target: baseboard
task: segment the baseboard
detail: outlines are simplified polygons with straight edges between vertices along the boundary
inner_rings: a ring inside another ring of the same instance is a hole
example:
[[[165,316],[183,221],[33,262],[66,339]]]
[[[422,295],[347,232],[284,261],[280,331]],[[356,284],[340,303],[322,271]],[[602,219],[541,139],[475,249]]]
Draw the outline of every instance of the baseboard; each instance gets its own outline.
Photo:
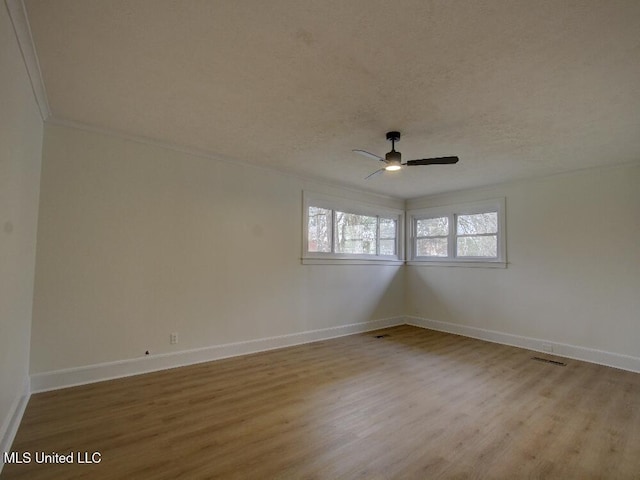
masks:
[[[30,394],[168,369],[296,345],[405,324],[533,350],[547,353],[550,346],[553,355],[580,360],[640,373],[640,358],[540,339],[515,335],[491,330],[411,316],[382,319],[260,339],[219,345],[196,349],[91,365],[36,374],[31,375]],[[22,415],[21,411],[15,418],[20,419]],[[22,406],[23,412],[28,395]]]
[[[0,431],[0,474],[4,466],[4,457],[3,452],[9,452],[11,448],[31,394],[29,378],[26,376],[22,389],[15,398],[8,413],[3,422]]]
[[[231,357],[286,347],[358,333],[405,324],[404,316],[388,318],[285,335],[183,351],[91,365],[36,374],[31,375],[31,392],[35,393],[102,381],[206,362]]]
[[[507,345],[514,346],[551,354],[562,357],[569,358],[640,373],[640,358],[584,347],[506,333],[474,327],[412,316],[408,316],[404,318],[406,324],[433,330],[456,334],[464,336]]]

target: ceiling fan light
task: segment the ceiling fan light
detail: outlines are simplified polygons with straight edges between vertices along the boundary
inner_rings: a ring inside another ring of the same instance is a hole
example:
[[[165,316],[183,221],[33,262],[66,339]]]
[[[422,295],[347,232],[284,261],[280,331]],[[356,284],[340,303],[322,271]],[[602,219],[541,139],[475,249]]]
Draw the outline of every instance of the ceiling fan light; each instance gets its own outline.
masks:
[[[392,164],[385,167],[385,170],[388,171],[396,171],[401,169],[401,166],[396,164]]]

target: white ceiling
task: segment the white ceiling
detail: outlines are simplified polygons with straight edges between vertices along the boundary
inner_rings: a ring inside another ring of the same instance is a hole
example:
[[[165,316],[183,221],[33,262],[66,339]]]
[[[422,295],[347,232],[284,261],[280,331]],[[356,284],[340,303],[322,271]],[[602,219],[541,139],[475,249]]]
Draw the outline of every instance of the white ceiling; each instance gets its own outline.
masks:
[[[309,0],[184,0],[24,0],[53,118],[74,122],[207,152],[215,156],[258,164],[384,194],[405,198],[597,166],[640,161],[640,0],[545,1]],[[381,164],[351,152],[355,147],[383,155],[390,147],[384,136],[387,130],[400,130],[404,136],[398,146],[404,160],[457,154],[461,160],[458,165],[413,167],[363,180]]]

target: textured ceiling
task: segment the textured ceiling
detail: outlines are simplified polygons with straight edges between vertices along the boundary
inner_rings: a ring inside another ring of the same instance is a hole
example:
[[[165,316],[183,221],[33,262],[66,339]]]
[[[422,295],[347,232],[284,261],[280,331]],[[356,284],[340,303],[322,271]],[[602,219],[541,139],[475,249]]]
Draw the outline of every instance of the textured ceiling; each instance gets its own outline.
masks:
[[[405,198],[596,166],[640,161],[640,0],[542,1],[313,0],[179,1],[155,0],[26,0],[27,12],[53,117],[207,152],[215,156],[258,164],[385,194]],[[459,155],[461,162],[453,166],[413,167],[363,180],[381,164],[351,152],[355,147],[383,155],[390,148],[383,135],[389,130],[400,130],[404,136],[398,146],[405,160],[430,156]]]

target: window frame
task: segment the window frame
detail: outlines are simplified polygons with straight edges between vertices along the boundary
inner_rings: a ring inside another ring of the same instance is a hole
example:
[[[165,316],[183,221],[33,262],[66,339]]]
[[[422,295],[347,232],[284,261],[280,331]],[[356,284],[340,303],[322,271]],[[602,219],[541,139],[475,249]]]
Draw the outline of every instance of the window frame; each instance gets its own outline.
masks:
[[[405,228],[404,224],[405,214],[404,210],[371,204],[339,197],[303,191],[303,211],[302,228],[303,232],[302,245],[302,264],[352,264],[400,265],[404,264],[404,234]],[[335,242],[337,238],[335,231],[336,211],[363,216],[374,216],[378,218],[376,229],[376,254],[361,254],[335,253]],[[308,215],[310,206],[323,208],[331,210],[331,252],[308,252]],[[396,221],[396,255],[380,255],[380,218],[387,219],[392,219]]]
[[[456,204],[409,210],[407,214],[406,235],[409,240],[407,245],[408,255],[407,265],[455,266],[474,267],[507,268],[506,246],[505,197],[476,202],[460,204]],[[496,235],[497,239],[497,257],[457,257],[457,238],[470,236],[457,234],[457,218],[461,215],[470,215],[486,213],[497,212],[498,230]],[[447,256],[436,256],[430,257],[417,255],[417,221],[422,219],[448,217],[449,231],[447,237]]]

